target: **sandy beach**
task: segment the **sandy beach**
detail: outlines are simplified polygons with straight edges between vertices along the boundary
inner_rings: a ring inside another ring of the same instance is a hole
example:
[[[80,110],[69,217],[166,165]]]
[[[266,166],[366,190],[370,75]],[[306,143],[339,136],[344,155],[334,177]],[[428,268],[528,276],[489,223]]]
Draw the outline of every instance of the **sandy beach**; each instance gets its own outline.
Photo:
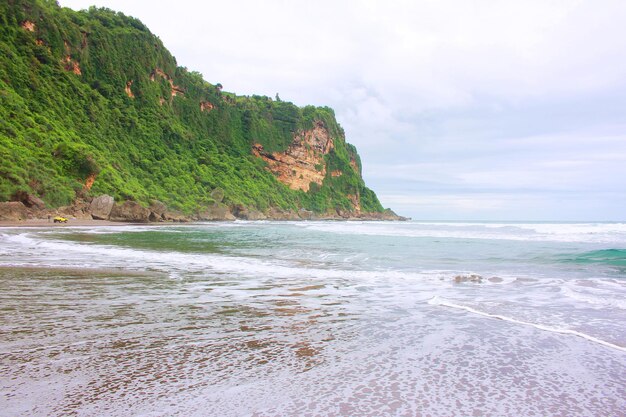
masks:
[[[51,218],[50,220],[46,219],[32,219],[20,221],[0,221],[0,227],[60,227],[83,226],[120,226],[141,224],[142,225],[149,225],[162,224],[160,223],[139,223],[119,222],[115,222],[104,220],[82,219],[68,219],[68,223],[54,223]]]

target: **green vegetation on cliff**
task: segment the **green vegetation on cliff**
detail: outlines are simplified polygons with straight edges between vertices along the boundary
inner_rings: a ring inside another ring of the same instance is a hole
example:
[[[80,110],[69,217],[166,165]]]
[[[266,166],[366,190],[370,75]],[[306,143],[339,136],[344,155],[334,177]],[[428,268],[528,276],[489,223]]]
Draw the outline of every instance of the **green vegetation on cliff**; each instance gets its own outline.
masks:
[[[355,211],[354,196],[358,198],[363,212],[381,212],[382,208],[375,194],[366,187],[360,175],[360,162],[355,148],[347,143],[331,108],[309,106],[300,108],[291,103],[260,96],[244,97],[221,91],[221,85],[207,83],[200,74],[179,66],[160,41],[138,20],[107,9],[94,8],[78,12],[59,7],[54,1],[34,0],[6,0],[0,3],[0,201],[7,201],[21,191],[38,195],[51,207],[70,204],[76,199],[106,193],[120,200],[134,200],[146,205],[155,198],[182,212],[191,213],[213,202],[210,192],[217,187],[223,190],[225,204],[253,207],[263,211],[271,207],[286,209],[306,208],[320,213],[336,210]],[[322,184],[312,184],[308,192],[290,189],[270,172],[265,161],[252,153],[252,145],[259,144],[268,152],[283,152],[291,144],[295,134],[311,128],[321,122],[333,139],[334,147],[324,158],[326,173]],[[331,176],[335,170],[341,170],[343,175]]]

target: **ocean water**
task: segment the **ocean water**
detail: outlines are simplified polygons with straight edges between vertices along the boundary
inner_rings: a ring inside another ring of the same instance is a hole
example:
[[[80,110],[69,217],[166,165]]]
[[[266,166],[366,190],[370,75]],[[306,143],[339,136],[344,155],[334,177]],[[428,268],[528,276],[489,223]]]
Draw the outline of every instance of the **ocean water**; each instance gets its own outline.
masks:
[[[114,227],[0,228],[0,416],[489,416],[626,416],[626,223],[614,223],[239,222],[229,223]]]

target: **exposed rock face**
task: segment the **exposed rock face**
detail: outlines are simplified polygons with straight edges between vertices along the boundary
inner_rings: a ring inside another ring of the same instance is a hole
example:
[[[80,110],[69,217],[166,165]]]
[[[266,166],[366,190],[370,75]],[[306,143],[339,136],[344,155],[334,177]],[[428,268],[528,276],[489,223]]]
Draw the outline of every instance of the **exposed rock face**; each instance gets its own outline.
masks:
[[[278,208],[271,208],[267,215],[268,218],[274,220],[300,220],[298,213],[292,210],[282,210]]]
[[[166,211],[163,215],[164,220],[174,222],[188,222],[189,218],[179,213]]]
[[[239,205],[233,208],[233,213],[235,217],[244,220],[263,220],[268,219],[262,212]]]
[[[152,200],[151,203],[150,208],[149,206],[150,211],[158,215],[163,215],[167,210],[167,206],[162,202],[158,200]]]
[[[172,97],[179,95],[184,96],[184,90],[181,88],[177,86],[172,84],[171,87],[172,88],[171,93]]]
[[[138,222],[142,223],[149,222],[150,210],[141,206],[139,203],[131,201],[126,201],[122,204],[118,205],[114,205],[110,213],[109,220],[113,221],[134,222]]]
[[[35,31],[35,23],[31,21],[25,20],[21,25],[22,28],[28,31],[33,32]]]
[[[361,177],[361,170],[356,160],[352,158],[351,157],[349,164],[350,162],[350,165],[357,174]]]
[[[56,214],[66,217],[80,219],[92,219],[90,208],[90,204],[84,201],[80,201],[80,200],[69,206],[60,207],[56,210]]]
[[[167,206],[162,202],[157,200],[153,200],[149,208],[150,212],[149,220],[152,222],[161,222],[164,220],[164,216],[167,211]]]
[[[133,82],[132,80],[131,80],[127,82],[125,88],[125,93],[126,93],[128,97],[133,98],[135,97],[131,89]]]
[[[298,217],[303,220],[311,220],[313,217],[314,213],[311,211],[310,211],[303,208],[298,211]]]
[[[230,212],[229,208],[224,204],[220,203],[216,203],[203,210],[198,213],[198,219],[205,221],[232,221],[237,218]]]
[[[84,189],[88,191],[89,190],[91,189],[96,179],[97,175],[94,173],[92,173],[86,178],[84,186]]]
[[[62,61],[62,62],[64,66],[65,70],[70,71],[77,75],[81,75],[82,73],[79,63],[71,58],[68,54]],[[127,86],[129,90],[128,83],[127,85]]]
[[[361,209],[360,202],[360,196],[358,192],[354,195],[350,194],[346,195],[346,196],[351,202],[353,206],[356,213],[360,213]]]
[[[163,78],[170,84],[171,92],[172,97],[179,95],[184,95],[184,90],[178,86],[175,85],[172,78],[166,73],[159,68],[156,68],[150,75],[150,81],[156,81],[156,76]]]
[[[321,185],[326,174],[326,168],[324,157],[334,146],[333,140],[323,122],[317,121],[313,129],[299,132],[295,135],[292,143],[286,151],[270,153],[264,151],[263,147],[259,144],[253,145],[253,153],[267,162],[269,170],[282,182],[295,190],[309,191],[310,183]]]
[[[24,204],[26,207],[31,208],[38,210],[44,210],[46,206],[44,201],[37,197],[33,195],[23,191],[19,191],[14,194],[12,199],[15,201],[18,201]]]
[[[360,213],[357,217],[362,220],[372,220],[395,221],[406,221],[411,219],[398,215],[390,209],[386,209],[382,212],[378,213],[377,212],[371,213]]]
[[[89,209],[91,213],[92,218],[96,220],[106,220],[108,219],[114,205],[114,198],[108,195],[101,195],[101,196],[94,198],[91,203]]]
[[[206,101],[201,101],[200,104],[200,110],[204,112],[208,112],[212,110],[215,106],[210,102]]]
[[[10,202],[0,202],[0,220],[11,221],[24,220],[28,218],[28,211],[26,206],[22,202],[16,201]]]

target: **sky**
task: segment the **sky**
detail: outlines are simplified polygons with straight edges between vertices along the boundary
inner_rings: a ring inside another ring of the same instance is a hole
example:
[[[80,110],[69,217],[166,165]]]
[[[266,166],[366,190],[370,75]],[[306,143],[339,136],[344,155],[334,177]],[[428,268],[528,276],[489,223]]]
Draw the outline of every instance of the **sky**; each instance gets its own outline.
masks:
[[[376,192],[384,206],[406,216],[424,220],[578,220],[593,221],[626,220],[626,0],[420,0],[366,1],[353,0],[179,1],[145,0],[60,0],[60,5],[78,10],[94,5],[109,8],[140,19],[165,44],[180,65],[201,73],[208,82],[223,84],[225,90],[241,95],[280,95],[281,99],[302,106],[310,104],[332,107],[345,130],[347,141],[356,145],[362,160],[365,183]]]

